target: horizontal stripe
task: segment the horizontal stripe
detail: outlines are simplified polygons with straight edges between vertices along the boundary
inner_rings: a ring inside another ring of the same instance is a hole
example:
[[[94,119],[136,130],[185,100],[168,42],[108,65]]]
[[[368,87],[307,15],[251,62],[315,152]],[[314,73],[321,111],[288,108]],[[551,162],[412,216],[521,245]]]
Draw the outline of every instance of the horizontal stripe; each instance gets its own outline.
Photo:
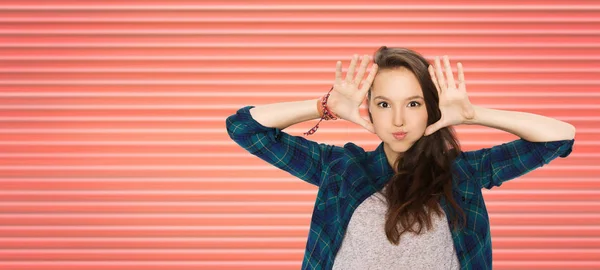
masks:
[[[130,248],[126,249],[118,248],[75,248],[71,249],[65,248],[39,249],[31,248],[25,249],[0,249],[0,254],[29,254],[35,252],[46,254],[71,254],[75,255],[88,254],[221,254],[225,253],[238,254],[254,254],[258,253],[279,254],[302,254],[305,250],[301,248],[281,248],[277,249],[257,248],[233,249],[235,248],[219,249],[193,248],[176,248],[162,249],[156,248],[148,249]],[[525,248],[505,249],[497,248],[493,250],[496,253],[510,254],[515,253],[538,253],[536,254],[553,253],[569,254],[576,253],[600,253],[600,249],[590,248],[571,248],[567,249],[561,248],[546,248],[542,249],[538,248]]]
[[[153,146],[162,145],[192,145],[196,146],[205,145],[213,146],[218,145],[232,145],[236,143],[229,141],[216,141],[205,140],[201,141],[0,141],[0,145],[7,145],[11,146],[18,145],[149,145]],[[461,142],[461,145],[473,145],[477,146],[491,144],[495,145],[505,143],[502,141],[468,141],[466,142]],[[379,145],[382,141],[369,141],[353,140],[354,144],[366,146]],[[578,140],[577,145],[600,145],[600,141],[590,141]],[[348,143],[348,141],[335,141],[330,140],[321,142],[330,144],[341,145]]]
[[[137,85],[141,84],[148,85],[330,85],[332,81],[326,80],[226,80],[136,80],[112,80],[107,79],[103,80],[41,80],[0,80],[0,85],[62,85],[66,84],[73,85]],[[500,84],[521,85],[600,85],[600,80],[470,80],[469,85],[496,85]],[[570,107],[577,108],[571,105]]]
[[[600,266],[600,262],[596,260],[595,261],[577,260],[578,261],[570,260],[566,260],[562,261],[558,260],[547,261],[535,260],[519,260],[513,261],[505,260],[494,260],[494,266],[499,267],[506,267],[510,266],[515,267],[546,267],[543,269],[558,269],[555,267],[564,267],[560,269],[574,269],[571,267],[578,267],[576,266],[587,267],[595,267],[590,269],[596,269]]]
[[[505,23],[509,22],[514,23],[570,23],[593,22],[600,22],[600,18],[594,17],[510,17],[499,18],[479,17],[461,17],[457,18],[453,17],[428,17],[418,18],[378,17],[360,17],[334,18],[312,17],[298,17],[294,18],[280,17],[248,17],[244,18],[234,17],[220,17],[198,18],[193,17],[185,18],[161,17],[151,14],[146,17],[140,18],[127,18],[123,17],[115,18],[109,18],[65,17],[29,17],[7,18],[0,18],[0,22],[13,23],[52,23],[75,22],[118,22],[122,23],[135,22],[142,23],[146,22],[151,23],[190,23],[194,22],[227,23],[243,22],[252,23],[277,23],[284,22],[288,23],[293,22],[309,23],[320,22],[380,22],[384,23],[397,22],[414,22],[429,23],[433,22],[472,23]]]
[[[434,35],[438,36],[455,35],[481,35],[488,36],[507,35],[511,36],[532,35],[540,36],[547,35],[561,35],[565,36],[586,35],[600,35],[600,30],[586,30],[562,29],[550,30],[542,29],[520,30],[513,29],[501,30],[475,30],[471,29],[465,30],[446,29],[432,30],[419,29],[415,30],[401,30],[391,29],[383,30],[378,28],[362,30],[363,29],[338,29],[324,30],[308,29],[304,30],[288,29],[272,29],[266,30],[244,29],[221,29],[209,30],[201,29],[183,30],[175,28],[167,30],[148,29],[118,30],[99,30],[95,29],[77,30],[73,29],[63,30],[50,29],[36,30],[12,30],[0,29],[0,35],[14,35],[18,36],[39,35],[84,35],[88,36],[111,35],[141,35],[141,34],[153,36],[188,35],[215,35],[219,36],[236,35],[283,35],[287,36],[294,35],[308,35],[312,36],[327,35],[360,35],[364,36],[381,35]]]
[[[244,158],[248,158],[248,154],[222,153],[194,153],[192,154],[188,153],[145,153],[141,154],[123,153],[110,153],[106,154],[100,153],[35,153],[26,153],[4,154],[0,153],[0,157],[229,157]],[[600,154],[597,155],[592,157],[600,157]],[[578,155],[573,154],[574,157]]]
[[[169,194],[174,195],[222,195],[226,194],[245,195],[315,195],[315,190],[305,190],[112,190],[108,191],[92,190],[67,191],[61,190],[50,191],[48,190],[34,190],[6,191],[0,190],[0,195],[73,195],[77,194],[94,195],[113,195],[118,194],[131,195],[135,194],[152,195],[165,195]],[[592,193],[593,194],[600,194],[600,191]],[[565,194],[570,192],[565,191]],[[579,191],[577,194],[581,194]]]
[[[178,121],[176,122],[187,121],[193,122],[202,121],[216,121],[220,122],[223,121],[224,117],[206,117],[200,116],[196,117],[176,116],[157,117],[155,116],[55,116],[51,117],[39,116],[24,116],[22,117],[0,117],[0,121],[15,121],[19,122],[34,121],[36,122],[41,121],[46,121],[50,122],[55,121],[61,122],[66,121],[82,121],[86,122],[93,121],[113,121],[118,122],[125,121],[123,122],[134,121]],[[600,121],[600,116],[553,116],[553,118],[565,121]],[[323,133],[327,133],[338,132],[339,129],[329,128],[318,132]],[[344,132],[351,132],[357,128],[348,127]],[[299,131],[299,129],[289,128],[286,130]],[[316,119],[308,121],[318,121]],[[214,130],[212,129],[203,129],[206,130]]]
[[[166,181],[171,182],[175,181],[180,182],[257,182],[298,182],[297,178],[293,177],[283,178],[264,178],[266,177],[256,178],[239,177],[233,178],[213,178],[191,177],[168,177],[159,178],[141,177],[121,178],[117,177],[111,178],[53,178],[15,178],[13,179],[0,177],[0,182],[10,182],[14,181],[25,182],[53,181],[68,182],[120,182],[124,181],[131,182],[140,182],[145,183]]]
[[[127,48],[131,47],[136,48],[354,48],[359,47],[372,48],[376,48],[382,44],[378,43],[370,43],[346,42],[342,43],[322,42],[317,43],[305,42],[270,43],[260,42],[245,43],[237,42],[210,42],[194,43],[190,42],[182,43],[167,43],[169,44],[148,42],[140,43],[117,43],[113,42],[109,43],[104,42],[102,43],[44,43],[40,42],[32,43],[10,43],[6,43],[0,44],[0,48]],[[573,49],[590,48],[594,49],[600,46],[596,43],[522,43],[517,42],[509,43],[496,42],[482,43],[458,43],[454,42],[442,43],[437,43],[429,42],[427,43],[407,43],[401,45],[406,47],[437,48],[475,48],[479,49],[484,48],[555,48],[564,49],[568,48]],[[425,56],[426,59],[433,59],[432,56]]]
[[[144,93],[130,92],[0,92],[0,98],[9,97],[317,97],[324,93],[322,92],[234,92],[229,92],[149,92]],[[564,98],[583,97],[600,97],[600,92],[508,92],[469,92],[469,97],[560,97]],[[595,118],[600,120],[600,116]],[[600,68],[596,71],[600,72]]]
[[[202,225],[198,226],[194,225],[179,225],[175,226],[171,225],[167,226],[163,225],[143,225],[139,226],[119,225],[104,225],[100,226],[96,225],[91,226],[63,225],[37,225],[15,226],[4,225],[0,227],[0,231],[16,230],[21,231],[26,231],[49,230],[60,231],[64,230],[68,231],[83,230],[105,230],[109,229],[123,231],[158,230],[156,229],[167,230],[179,230],[186,229],[216,231],[228,231],[232,230],[249,231],[269,231],[278,230],[283,231],[308,230],[310,226],[286,225],[237,225],[239,226],[232,225],[206,226]],[[584,227],[593,229],[597,228],[600,229],[600,226],[570,226],[569,229],[571,230]],[[553,226],[543,226],[543,228],[548,228]]]
[[[154,260],[150,261],[146,260],[124,260],[114,261],[92,260],[79,260],[75,261],[69,260],[60,260],[44,261],[45,260],[25,261],[12,260],[0,262],[0,266],[21,266],[25,267],[38,266],[47,266],[51,267],[56,266],[78,266],[82,267],[97,266],[147,266],[151,267],[162,266],[250,266],[292,266],[296,267],[302,264],[296,260],[290,261],[274,260],[264,261],[254,260],[244,261],[246,260],[226,261],[192,261]],[[566,268],[579,266],[584,267],[598,267],[600,262],[596,261],[584,261],[580,260],[576,261],[569,260],[561,261],[526,261],[524,260],[512,261],[494,260],[494,266],[503,266],[554,267],[566,267]]]
[[[0,254],[26,254],[36,252],[47,254],[124,254],[122,253],[131,254],[188,254],[192,253],[199,254],[220,254],[224,253],[243,254],[265,253],[288,254],[303,253],[304,249],[292,248],[281,248],[277,249],[259,248],[253,248],[237,249],[233,248],[221,249],[191,248],[173,248],[163,249],[155,248],[149,249],[129,248],[125,249],[119,248],[75,248],[71,249],[67,248],[38,249],[34,248],[26,249],[0,249]],[[538,248],[521,248],[507,249],[495,248],[494,252],[507,254],[514,253],[564,253],[596,252],[600,253],[600,249],[590,248],[546,248],[542,249]]]
[[[135,242],[156,241],[163,240],[172,242],[177,241],[186,242],[184,243],[207,241],[211,242],[215,241],[226,242],[280,242],[299,241],[306,242],[306,237],[190,237],[121,237],[117,237],[101,236],[99,237],[17,237],[19,238],[11,237],[0,237],[0,242],[9,241],[56,241],[79,242],[86,242],[90,241],[99,242],[122,241]],[[559,238],[555,240],[571,239],[575,241],[579,241],[592,240],[597,238],[584,238],[570,237],[568,238]]]
[[[104,61],[117,60],[155,60],[169,61],[173,60],[184,61],[195,61],[199,60],[218,61],[301,61],[339,60],[347,58],[347,55],[340,55],[336,56],[330,54],[321,56],[317,55],[289,56],[258,55],[248,56],[243,55],[237,56],[228,56],[224,55],[214,56],[199,56],[195,55],[183,56],[113,56],[109,55],[103,56],[95,56],[91,55],[81,56],[48,56],[44,55],[34,56],[25,55],[17,56],[8,56],[6,55],[0,56],[0,60],[18,60],[22,61],[57,60],[66,60],[64,61],[78,60],[95,61],[100,60]],[[472,60],[487,60],[508,61],[515,60],[522,61],[526,60],[553,61],[566,61],[569,63],[576,61],[582,61],[591,62],[600,60],[600,56],[590,55],[501,55],[497,56],[487,55],[462,55],[460,56],[454,56],[453,59]],[[397,45],[389,44],[390,48]],[[246,44],[246,47],[250,44]]]
[[[26,261],[10,260],[12,261],[5,261],[0,263],[1,266],[28,267],[37,266],[41,267],[46,266],[50,267],[59,266],[74,266],[85,267],[108,266],[146,266],[150,267],[163,266],[291,266],[298,267],[302,263],[295,260],[289,261],[274,260],[264,261],[254,260],[244,261],[246,260],[226,261],[192,261],[154,260],[150,261],[144,260],[124,260],[114,261],[92,260],[79,260],[75,261],[69,260],[58,260],[46,261],[42,260]],[[493,265],[505,267],[509,266],[546,267],[563,267],[567,268],[572,267],[598,267],[600,264],[598,261],[584,261],[580,260],[576,261],[569,260],[561,261],[524,261],[526,260],[511,261],[495,260]]]
[[[77,206],[148,206],[251,206],[277,206],[281,205],[294,206],[311,206],[315,203],[309,201],[303,202],[281,201],[261,202],[252,201],[250,202],[233,202],[229,201],[223,202],[169,202],[165,201],[155,202],[130,202],[126,201],[120,202],[87,202],[83,201],[71,202],[42,201],[28,202],[20,202],[2,201],[1,206],[36,206],[40,205],[47,206],[68,206],[72,205]],[[574,205],[579,205],[579,203]]]
[[[159,229],[164,230],[181,230],[186,229],[216,231],[240,230],[243,231],[266,231],[281,230],[285,231],[300,230],[308,230],[310,226],[286,225],[245,225],[233,226],[223,225],[215,226],[193,225],[179,225],[175,226],[171,225],[167,226],[161,225],[22,225],[16,226],[12,225],[0,226],[0,231],[18,230],[19,231],[54,231],[107,230],[132,231],[155,230]],[[580,230],[600,230],[600,225],[493,225],[492,228],[498,230],[517,230],[550,231],[561,230],[570,232]]]
[[[65,242],[106,242],[117,241],[140,242],[146,242],[167,241],[172,242],[179,241],[187,243],[192,242],[212,242],[216,241],[227,242],[284,242],[297,241],[306,242],[306,237],[191,237],[117,237],[101,236],[99,237],[17,237],[0,237],[0,242],[8,241],[13,242],[30,242],[45,241],[52,242],[56,241]],[[571,242],[575,241],[580,242],[590,242],[595,243],[600,240],[600,237],[586,237],[588,236],[576,237],[569,236],[561,237],[511,237],[495,236],[493,241],[504,242],[519,242],[523,241],[540,242]]]
[[[223,214],[173,213],[154,213],[150,214],[146,213],[58,213],[46,213],[42,214],[34,213],[0,213],[0,218],[9,219],[17,219],[40,218],[57,219],[62,218],[66,219],[73,218],[79,219],[86,218],[115,218],[137,219],[156,218],[187,218],[210,219],[239,219],[243,218],[254,219],[271,219],[275,218],[298,219],[309,219],[312,215],[311,213],[301,214],[273,213],[259,213],[245,214],[247,213]],[[509,213],[490,213],[489,216],[493,218],[528,218],[551,219],[562,220],[570,218],[582,218],[596,219],[600,218],[600,213]]]
[[[29,128],[25,129],[0,129],[0,134],[37,134],[41,133],[46,134],[53,134],[74,133],[78,134],[85,133],[149,133],[169,134],[171,133],[180,134],[219,134],[224,131],[221,129],[189,129],[167,128],[157,128],[153,129],[149,128],[146,129],[142,128],[130,129],[88,128],[84,128],[68,129],[62,128],[42,129]],[[460,133],[467,134],[490,134],[507,133],[503,131],[495,129],[473,128],[456,128]],[[358,128],[338,129],[328,129],[328,132],[324,132],[322,133],[337,134],[357,133],[361,134],[364,133],[364,129]],[[577,134],[586,133],[600,133],[600,128],[577,128]],[[303,132],[306,130],[296,129],[287,129],[285,130],[292,133],[299,132]]]
[[[202,105],[192,105],[181,104],[177,105],[0,105],[0,109],[29,109],[49,109],[72,110],[80,110],[84,109],[93,110],[99,109],[108,110],[113,110],[154,109],[169,109],[178,110],[201,109],[215,109],[220,110],[227,109],[231,110],[240,107],[240,105],[232,104]],[[495,109],[562,109],[577,110],[600,109],[600,105],[596,104],[524,104],[478,104],[478,106]],[[361,105],[359,109],[367,109],[366,105]]]
[[[238,219],[242,218],[261,219],[286,218],[287,219],[307,219],[311,217],[311,213],[299,214],[275,213],[256,213],[248,214],[244,213],[228,214],[219,214],[175,213],[147,214],[148,213],[104,213],[100,214],[82,213],[73,214],[71,213],[51,213],[46,214],[28,213],[21,213],[17,214],[13,213],[0,213],[0,219],[19,219],[21,220],[31,218],[46,218],[50,219],[65,218],[124,218],[128,219],[163,218],[189,218],[212,219]],[[592,217],[592,213],[587,215],[578,215],[575,217]],[[535,214],[528,214],[534,218]]]
[[[141,249],[133,248],[129,249],[115,248],[98,249],[90,248],[76,248],[78,249],[61,248],[43,249],[30,248],[26,249],[0,249],[0,254],[21,253],[38,252],[46,254],[82,253],[89,254],[104,253],[111,254],[122,253],[143,254],[156,253],[160,254],[183,253],[189,254],[190,253],[206,254],[235,253],[239,254],[258,253],[262,251],[266,253],[288,254],[292,253],[302,253],[304,249],[292,248],[282,248],[278,249],[260,248],[254,248],[238,249],[234,248],[220,249],[192,248],[177,248],[161,249],[157,248],[147,249]],[[594,249],[590,249],[591,252]]]
[[[232,202],[228,201],[224,202],[171,202],[167,201],[145,202],[116,201],[104,202],[96,202],[74,201],[70,202],[42,201],[34,201],[28,202],[16,201],[1,201],[0,206],[278,206],[282,205],[291,206],[313,206],[315,202],[309,201],[302,202],[282,201],[278,201],[258,202],[254,201],[244,202]],[[600,206],[600,198],[599,201],[563,201],[559,202],[553,201],[493,201],[485,202],[487,206],[552,206],[558,205],[565,206]]]
[[[162,177],[158,178],[146,177],[132,177],[122,178],[118,177],[104,178],[88,178],[90,177],[66,178],[38,177],[34,178],[24,178],[20,177],[16,178],[12,178],[0,177],[0,182],[38,182],[42,181],[47,182],[51,182],[55,181],[62,182],[90,182],[94,183],[101,182],[105,182],[109,183],[114,182],[139,182],[143,183],[162,182],[166,181],[169,182],[216,182],[220,183],[225,182],[239,182],[243,183],[248,182],[261,182],[270,183],[293,182],[297,182],[298,178],[290,176],[286,178],[270,177],[269,178],[263,177],[257,178],[239,177],[231,178],[221,177],[217,178],[201,177]],[[542,177],[533,177],[526,175],[519,177],[520,181],[529,181],[533,182],[537,181],[542,182],[554,182],[563,183],[570,180],[581,181],[598,182],[600,181],[600,177],[570,177],[566,179],[563,177],[556,178]]]
[[[199,170],[204,171],[221,170],[225,171],[229,170],[252,171],[259,171],[263,170],[270,171],[280,171],[280,169],[276,167],[267,165],[255,165],[251,166],[233,165],[209,165],[205,166],[201,165],[77,165],[67,166],[39,165],[11,165],[9,166],[0,166],[0,170],[10,171],[31,170],[78,170],[76,171],[100,169],[105,170],[143,170],[147,171],[164,170]],[[541,168],[538,170],[551,170],[555,171],[574,170],[600,170],[600,165],[553,165],[555,166]]]
[[[126,195],[201,195],[211,194],[209,195],[224,194],[249,195],[249,194],[258,195],[316,195],[315,189],[307,189],[305,190],[209,190],[147,190],[28,190],[10,191],[0,190],[0,195],[113,195],[117,194]],[[532,194],[539,195],[554,195],[552,194],[564,195],[568,194],[575,195],[600,195],[600,190],[496,190],[492,193],[499,195],[528,195]],[[481,189],[484,195],[491,191]]]
[[[195,117],[175,116],[171,117],[163,117],[149,116],[147,117],[143,116],[139,117],[135,116],[111,116],[107,117],[103,116],[71,116],[65,117],[61,116],[51,117],[0,117],[0,121],[16,121],[20,122],[27,121],[84,121],[150,121],[190,121],[194,122],[199,121],[223,121],[224,117],[205,117],[201,116]]]
[[[190,261],[179,260],[175,261],[171,260],[162,261],[158,260],[143,260],[139,261],[133,260],[104,261],[84,260],[77,259],[77,261],[69,260],[54,260],[50,261],[40,260],[33,260],[23,261],[13,260],[0,262],[0,266],[27,266],[25,267],[37,266],[117,266],[121,267],[126,266],[150,266],[155,267],[159,265],[170,266],[249,266],[254,265],[263,266],[299,266],[301,263],[297,261],[284,261],[270,260],[266,261],[254,260],[246,261],[242,260],[230,261],[232,260],[222,261],[200,261],[196,260]]]
[[[487,5],[442,5],[438,4],[432,5],[259,5],[165,5],[153,5],[146,4],[142,5],[49,5],[41,6],[19,5],[6,5],[0,6],[0,11],[72,11],[79,10],[84,11],[88,10],[93,11],[127,10],[146,11],[154,10],[163,11],[174,11],[178,10],[185,11],[261,11],[265,10],[274,11],[283,11],[287,10],[296,11],[323,11],[344,11],[348,10],[369,11],[415,11],[419,10],[426,11],[434,11],[445,10],[458,11],[462,10],[469,11],[481,10],[496,11],[596,11],[600,10],[600,5],[533,5],[529,4],[517,5],[497,5],[493,4]]]
[[[152,157],[224,157],[247,158],[253,158],[247,154],[223,153],[210,153],[212,152],[204,153],[150,153],[146,152],[137,154],[135,153],[17,153],[11,154],[13,153],[6,154],[0,153],[0,157],[16,157],[20,158],[25,157],[48,157],[52,158],[69,157],[141,157],[145,158]],[[600,153],[574,153],[570,155],[573,158],[596,158],[600,157]],[[578,178],[570,178],[574,180]]]
[[[313,73],[330,72],[331,68],[205,68],[115,68],[20,68],[0,69],[1,73],[100,73],[104,72],[111,73],[136,73],[140,72],[157,73],[229,73],[236,74],[241,72],[256,73]],[[491,73],[583,73],[596,73],[600,72],[600,68],[595,68],[591,67],[589,68],[463,68],[464,71],[470,73],[480,72]],[[208,92],[200,92],[192,93],[181,92],[172,94],[186,95],[209,96],[231,96],[237,92],[216,93]],[[30,92],[26,93],[10,93],[4,92],[1,96],[6,96],[22,94],[29,96],[36,94],[45,95],[60,95],[62,93],[42,92],[34,93]],[[78,94],[85,95],[114,96],[116,92],[103,93],[67,93],[61,95],[76,95]],[[169,93],[130,93],[122,93],[128,95],[146,95],[150,96],[157,95],[168,95]],[[550,96],[563,95],[569,94],[564,92],[551,92],[545,94]],[[472,94],[498,95],[506,92],[486,92],[484,93],[474,93]],[[582,95],[593,95],[598,96],[600,93],[574,93]],[[283,92],[281,94],[288,96],[294,95],[295,93]],[[517,93],[523,95],[531,94],[536,95],[542,94],[533,92],[531,93]],[[247,95],[247,92],[239,92]],[[271,94],[267,92],[261,95]],[[452,70],[456,73],[456,68]],[[301,94],[307,95],[305,93],[296,93]],[[600,47],[600,45],[595,46]]]

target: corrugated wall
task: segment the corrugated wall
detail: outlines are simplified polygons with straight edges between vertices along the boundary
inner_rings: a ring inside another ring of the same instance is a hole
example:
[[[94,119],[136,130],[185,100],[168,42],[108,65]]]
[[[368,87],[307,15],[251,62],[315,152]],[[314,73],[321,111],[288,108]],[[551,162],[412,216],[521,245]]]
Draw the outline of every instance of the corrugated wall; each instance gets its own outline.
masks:
[[[577,126],[577,140],[573,154],[491,191],[484,190],[492,225],[495,268],[600,269],[600,184],[599,173],[600,93],[600,4],[596,1],[453,1],[314,1],[294,4],[277,1],[157,1],[81,1],[3,0],[0,7],[0,269],[300,269],[316,189],[248,153],[227,137],[224,119],[243,106],[317,98],[330,89],[337,59],[347,61],[354,52],[372,54],[380,45],[410,47],[430,58],[445,54],[464,64],[468,90],[473,104],[500,109],[534,112],[567,121]],[[340,145],[352,141],[371,151],[381,141],[352,122],[324,122],[312,140]],[[458,126],[457,131],[466,151],[517,139],[512,134],[479,126]],[[289,127],[286,132],[300,136],[317,122],[313,121]]]

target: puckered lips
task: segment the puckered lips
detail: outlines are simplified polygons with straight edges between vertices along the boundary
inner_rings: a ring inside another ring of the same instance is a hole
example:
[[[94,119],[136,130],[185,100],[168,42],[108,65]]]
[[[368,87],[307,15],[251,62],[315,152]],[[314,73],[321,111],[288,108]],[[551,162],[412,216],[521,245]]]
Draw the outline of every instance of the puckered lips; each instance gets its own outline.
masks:
[[[395,132],[397,133],[392,133],[392,134],[396,139],[401,140],[405,138],[407,133],[405,132]]]

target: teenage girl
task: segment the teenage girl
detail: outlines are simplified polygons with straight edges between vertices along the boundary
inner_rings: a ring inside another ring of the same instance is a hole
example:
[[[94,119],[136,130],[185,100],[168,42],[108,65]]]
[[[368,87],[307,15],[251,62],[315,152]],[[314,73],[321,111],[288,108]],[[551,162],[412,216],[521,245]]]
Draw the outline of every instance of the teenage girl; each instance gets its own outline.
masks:
[[[252,154],[300,179],[319,187],[313,211],[301,269],[492,269],[492,250],[489,218],[481,190],[492,188],[547,164],[555,158],[569,156],[574,143],[575,129],[571,124],[548,117],[525,112],[498,110],[474,105],[469,100],[462,64],[457,64],[457,80],[454,76],[448,56],[436,57],[432,65],[417,52],[404,48],[390,48],[383,46],[375,52],[370,70],[366,72],[371,59],[367,54],[360,61],[357,54],[352,58],[346,76],[342,77],[342,62],[337,62],[334,82],[330,91],[317,99],[243,107],[226,119],[228,135],[238,144]],[[317,131],[318,125],[302,136],[293,136],[281,130],[292,125],[313,119],[350,121],[377,135],[381,142],[375,150],[367,151],[350,141],[342,146],[314,142],[304,137]],[[518,136],[517,140],[473,151],[462,151],[452,128],[457,125],[480,125],[502,130]],[[369,117],[361,117],[359,108],[366,98]]]

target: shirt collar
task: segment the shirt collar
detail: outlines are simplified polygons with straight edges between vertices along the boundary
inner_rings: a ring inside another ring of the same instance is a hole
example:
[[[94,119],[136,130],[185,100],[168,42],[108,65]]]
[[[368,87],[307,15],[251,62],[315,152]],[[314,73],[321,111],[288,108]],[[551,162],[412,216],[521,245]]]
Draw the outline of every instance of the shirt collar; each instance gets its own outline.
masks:
[[[368,165],[370,169],[371,173],[373,173],[375,178],[385,177],[387,180],[394,172],[388,160],[384,150],[384,142],[382,141],[376,149],[372,151],[367,152],[367,157]]]

